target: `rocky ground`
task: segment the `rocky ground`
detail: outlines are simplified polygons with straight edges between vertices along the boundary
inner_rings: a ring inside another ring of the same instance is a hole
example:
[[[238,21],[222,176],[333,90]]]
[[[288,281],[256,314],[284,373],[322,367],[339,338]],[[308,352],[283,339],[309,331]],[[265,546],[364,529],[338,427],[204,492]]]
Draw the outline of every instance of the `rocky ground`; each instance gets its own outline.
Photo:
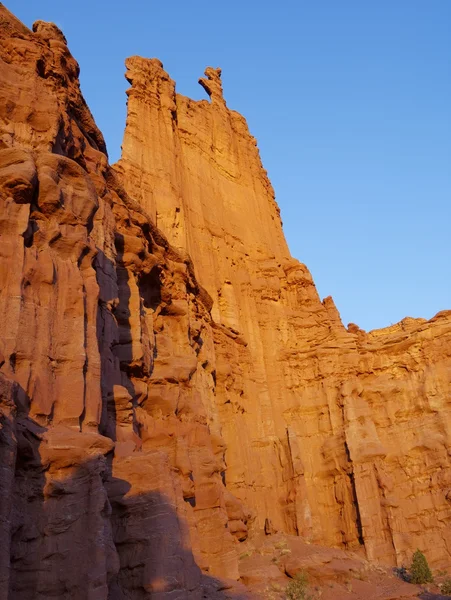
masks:
[[[297,537],[278,534],[268,536],[262,532],[243,543],[239,563],[241,580],[257,598],[272,600],[281,600],[286,597],[285,592],[287,585],[300,573],[304,573],[308,581],[307,593],[314,599],[333,600],[395,600],[420,598],[433,600],[448,597],[439,595],[440,589],[438,584],[446,578],[443,574],[436,577],[436,583],[425,586],[412,585],[402,580],[393,568],[380,566],[371,563],[360,554],[309,544]]]

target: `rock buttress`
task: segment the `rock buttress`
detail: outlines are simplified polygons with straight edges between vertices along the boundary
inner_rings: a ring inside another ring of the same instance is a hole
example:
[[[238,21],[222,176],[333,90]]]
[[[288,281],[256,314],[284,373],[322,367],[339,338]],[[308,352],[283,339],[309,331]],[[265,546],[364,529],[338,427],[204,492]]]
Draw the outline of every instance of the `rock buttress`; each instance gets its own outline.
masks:
[[[2,540],[0,555],[0,597],[12,600],[43,598],[114,600],[126,598],[202,598],[206,588],[211,598],[224,598],[217,576],[237,580],[237,540],[246,538],[249,513],[223,484],[225,448],[215,396],[214,324],[210,316],[211,298],[195,279],[191,263],[169,243],[138,203],[129,198],[108,163],[104,141],[80,92],[77,65],[56,25],[38,21],[30,32],[0,4],[0,458],[1,462],[0,521]]]
[[[451,312],[442,313],[430,321],[408,319],[396,326],[368,334],[356,327],[344,328],[331,298],[320,301],[308,269],[289,255],[273,190],[262,166],[256,144],[242,116],[227,108],[222,92],[220,69],[207,68],[205,79],[199,80],[212,101],[194,101],[176,93],[174,84],[159,61],[133,57],[127,60],[128,114],[122,156],[116,168],[128,193],[145,208],[173,244],[191,257],[199,281],[212,298],[216,354],[216,404],[226,445],[226,487],[253,509],[259,529],[269,521],[275,529],[300,535],[313,542],[354,549],[364,545],[368,558],[389,563],[409,562],[413,551],[420,546],[434,565],[447,563],[451,549],[449,485],[451,342]]]

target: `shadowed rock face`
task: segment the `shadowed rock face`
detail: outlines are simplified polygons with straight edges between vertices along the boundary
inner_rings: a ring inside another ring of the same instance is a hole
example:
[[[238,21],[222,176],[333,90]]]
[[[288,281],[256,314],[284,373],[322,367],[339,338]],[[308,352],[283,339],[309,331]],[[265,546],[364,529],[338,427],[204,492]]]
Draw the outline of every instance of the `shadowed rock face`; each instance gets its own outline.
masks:
[[[451,362],[451,313],[441,313],[430,321],[407,319],[391,328],[366,334],[355,326],[345,330],[331,299],[320,301],[307,268],[290,257],[273,192],[244,119],[225,105],[219,69],[209,68],[201,82],[212,101],[195,102],[176,94],[174,85],[158,60],[128,59],[129,107],[123,157],[114,169],[109,166],[104,141],[81,94],[76,64],[58,27],[38,21],[30,32],[0,4],[0,535],[0,596],[9,600],[60,599],[119,600],[127,598],[252,598],[239,584],[238,556],[250,530],[301,535],[306,541],[365,550],[368,558],[393,563],[406,561],[417,546],[425,550],[433,566],[449,564],[451,472],[448,465]]]

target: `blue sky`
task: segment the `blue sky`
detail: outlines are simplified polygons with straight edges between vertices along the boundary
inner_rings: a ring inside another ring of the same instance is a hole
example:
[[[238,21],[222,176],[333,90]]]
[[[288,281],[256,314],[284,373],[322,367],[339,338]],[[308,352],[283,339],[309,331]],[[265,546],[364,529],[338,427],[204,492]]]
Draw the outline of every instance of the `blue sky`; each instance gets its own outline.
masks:
[[[206,97],[197,80],[207,65],[222,66],[226,103],[246,116],[252,133],[257,137],[263,161],[275,188],[292,254],[310,267],[321,297],[332,295],[346,325],[351,320],[367,330],[388,325],[406,316],[431,318],[438,311],[451,307],[451,0],[241,0],[215,1],[149,0],[110,1],[6,0],[5,5],[30,26],[35,19],[53,20],[65,31],[71,51],[80,63],[82,89],[108,145],[111,163],[119,157],[126,112],[124,58],[134,54],[161,59],[181,93],[196,99]]]

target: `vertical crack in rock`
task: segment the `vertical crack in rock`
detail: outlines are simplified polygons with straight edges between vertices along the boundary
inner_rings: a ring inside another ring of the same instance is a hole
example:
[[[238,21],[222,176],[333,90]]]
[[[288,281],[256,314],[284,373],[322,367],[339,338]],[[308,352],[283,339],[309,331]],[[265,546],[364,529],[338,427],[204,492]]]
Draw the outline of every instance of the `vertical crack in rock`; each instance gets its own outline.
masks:
[[[346,456],[348,460],[349,464],[349,469],[348,476],[349,478],[352,496],[352,500],[355,511],[356,519],[356,527],[358,534],[358,540],[360,545],[364,546],[364,539],[362,523],[360,513],[359,503],[357,493],[355,482],[355,478],[353,470],[352,463],[348,446],[345,441],[345,448]]]

